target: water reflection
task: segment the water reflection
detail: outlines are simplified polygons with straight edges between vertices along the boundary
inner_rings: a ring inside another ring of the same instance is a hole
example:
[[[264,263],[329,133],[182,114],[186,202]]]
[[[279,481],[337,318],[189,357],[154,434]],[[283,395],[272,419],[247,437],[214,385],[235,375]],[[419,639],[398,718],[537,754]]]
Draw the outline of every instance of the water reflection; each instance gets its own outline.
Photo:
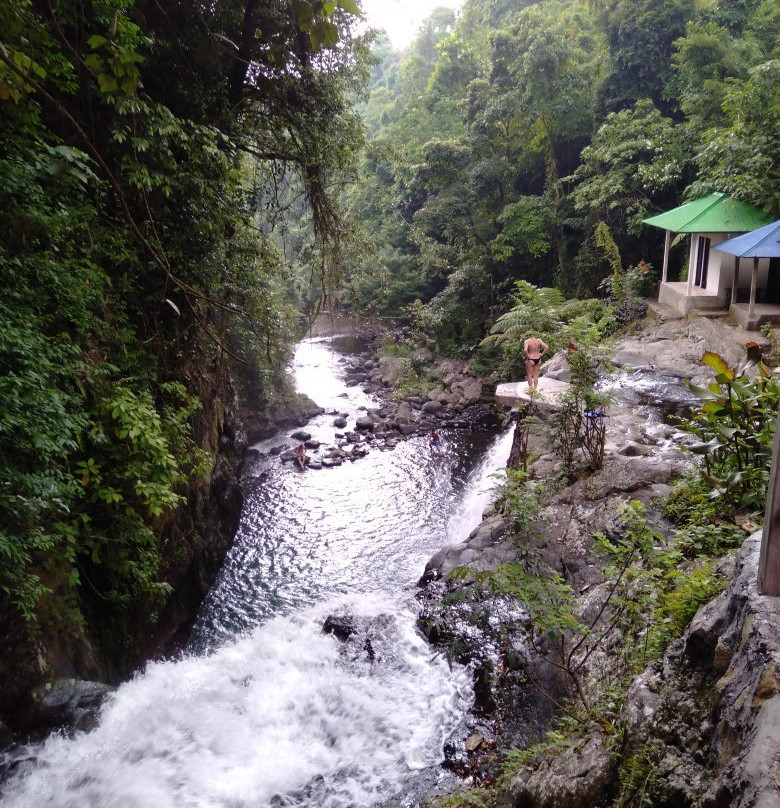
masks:
[[[489,432],[443,431],[440,449],[432,451],[425,437],[415,437],[400,443],[394,451],[371,450],[366,457],[332,469],[300,471],[291,464],[281,464],[277,456],[257,459],[245,483],[245,505],[236,539],[218,580],[205,603],[192,637],[192,648],[210,648],[277,615],[287,613],[339,593],[395,592],[416,582],[430,556],[448,542],[461,540],[478,524],[490,484],[487,476],[508,457],[510,436]],[[298,387],[327,409],[335,404],[352,419],[377,403],[357,388],[344,385],[342,362],[326,341],[307,341],[301,345],[294,362]],[[334,441],[333,415],[323,415],[305,428],[320,440]],[[257,446],[261,452],[280,440],[276,439]]]

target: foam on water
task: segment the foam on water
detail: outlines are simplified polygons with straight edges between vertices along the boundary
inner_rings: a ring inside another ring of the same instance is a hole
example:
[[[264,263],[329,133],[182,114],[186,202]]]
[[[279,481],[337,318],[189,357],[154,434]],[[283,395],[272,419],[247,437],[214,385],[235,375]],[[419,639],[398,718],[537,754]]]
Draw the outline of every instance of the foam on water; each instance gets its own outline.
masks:
[[[370,805],[396,789],[409,772],[440,763],[443,744],[469,703],[469,678],[463,669],[451,669],[433,653],[416,631],[414,611],[381,598],[365,597],[326,604],[271,622],[211,655],[149,665],[147,671],[121,687],[104,709],[98,729],[74,740],[52,736],[39,753],[43,765],[32,768],[11,785],[2,804],[8,808],[246,808],[276,804],[333,808]],[[375,663],[362,651],[321,632],[324,616],[344,605],[362,618],[380,618],[371,623]]]

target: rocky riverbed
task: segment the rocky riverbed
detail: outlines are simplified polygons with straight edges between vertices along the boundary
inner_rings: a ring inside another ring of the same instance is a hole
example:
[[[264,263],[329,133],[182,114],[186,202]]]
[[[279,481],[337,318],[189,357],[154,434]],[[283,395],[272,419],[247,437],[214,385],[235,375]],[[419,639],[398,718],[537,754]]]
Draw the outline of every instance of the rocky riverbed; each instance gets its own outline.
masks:
[[[472,373],[465,361],[454,359],[441,360],[435,363],[434,374],[440,381],[424,394],[414,394],[398,400],[393,397],[393,392],[406,363],[403,358],[375,354],[376,340],[368,337],[369,347],[362,351],[341,356],[338,362],[347,386],[359,386],[379,403],[374,407],[363,407],[361,414],[354,418],[348,411],[315,409],[309,415],[326,414],[332,418],[332,439],[327,441],[316,439],[305,427],[293,430],[263,451],[250,450],[247,460],[252,461],[277,456],[282,463],[296,463],[296,446],[302,443],[306,450],[304,461],[307,469],[316,470],[331,468],[365,457],[369,452],[391,450],[407,438],[444,429],[464,429],[498,425],[497,413],[492,401],[492,384]],[[421,348],[416,358],[421,362],[432,363],[433,358],[431,352]]]

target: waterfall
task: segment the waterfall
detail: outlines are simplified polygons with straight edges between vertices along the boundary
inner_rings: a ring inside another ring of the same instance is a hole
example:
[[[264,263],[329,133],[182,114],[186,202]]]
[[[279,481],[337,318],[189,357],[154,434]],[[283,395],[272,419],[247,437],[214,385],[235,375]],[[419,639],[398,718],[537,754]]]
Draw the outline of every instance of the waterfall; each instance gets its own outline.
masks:
[[[39,745],[15,751],[16,773],[4,786],[3,808],[360,808],[401,800],[424,782],[431,787],[447,775],[440,766],[445,742],[458,734],[473,697],[470,671],[448,662],[419,635],[412,587],[430,556],[446,543],[463,540],[477,524],[489,499],[490,474],[505,463],[513,439],[511,429],[499,435],[443,431],[440,447],[434,450],[425,437],[412,437],[390,452],[370,452],[367,457],[336,469],[299,473],[269,456],[264,476],[246,480],[247,499],[239,530],[218,581],[204,604],[188,654],[181,659],[153,662],[117,690],[103,707],[97,729],[71,737],[55,734]],[[346,388],[339,376],[339,361],[327,344],[311,341],[299,351],[295,375],[306,378],[321,405],[356,412],[369,401],[358,387]],[[360,630],[344,641],[322,631],[327,616],[346,615]],[[333,436],[333,415],[314,420],[311,430]]]

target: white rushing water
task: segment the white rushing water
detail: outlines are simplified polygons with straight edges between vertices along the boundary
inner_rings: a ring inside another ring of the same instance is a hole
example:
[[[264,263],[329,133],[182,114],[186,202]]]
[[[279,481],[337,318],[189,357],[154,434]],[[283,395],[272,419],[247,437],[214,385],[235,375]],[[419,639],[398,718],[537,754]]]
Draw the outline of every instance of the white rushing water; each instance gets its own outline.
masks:
[[[52,736],[40,747],[23,751],[30,759],[3,788],[2,808],[356,808],[386,803],[423,772],[431,783],[444,776],[440,768],[443,743],[457,730],[473,697],[470,672],[450,665],[419,636],[411,588],[429,554],[446,543],[463,540],[479,522],[491,488],[490,473],[505,463],[511,443],[511,430],[487,442],[472,462],[464,464],[454,437],[443,435],[443,453],[432,456],[421,437],[404,442],[394,452],[376,453],[343,468],[298,474],[275,461],[255,494],[250,493],[235,544],[198,623],[202,651],[179,660],[153,663],[118,690],[103,708],[97,729],[71,738]],[[297,364],[300,385],[323,406],[354,412],[373,403],[357,388],[346,388],[340,379],[338,359],[326,345],[304,343]],[[361,640],[343,642],[322,631],[323,621],[331,614],[348,614],[362,629]],[[325,416],[310,429],[324,433],[332,427]]]
[[[469,679],[463,670],[450,671],[443,659],[436,659],[415,630],[412,610],[396,609],[388,616],[386,601],[365,598],[340,604],[359,609],[363,617],[385,615],[372,639],[377,661],[321,632],[322,620],[338,604],[323,604],[290,617],[272,620],[248,636],[209,656],[150,665],[145,673],[122,687],[104,709],[98,729],[75,740],[52,736],[39,755],[45,764],[12,785],[1,804],[14,808],[256,808],[271,805],[276,794],[278,803],[331,808],[372,804],[396,789],[403,773],[439,764],[442,744],[469,702]]]

